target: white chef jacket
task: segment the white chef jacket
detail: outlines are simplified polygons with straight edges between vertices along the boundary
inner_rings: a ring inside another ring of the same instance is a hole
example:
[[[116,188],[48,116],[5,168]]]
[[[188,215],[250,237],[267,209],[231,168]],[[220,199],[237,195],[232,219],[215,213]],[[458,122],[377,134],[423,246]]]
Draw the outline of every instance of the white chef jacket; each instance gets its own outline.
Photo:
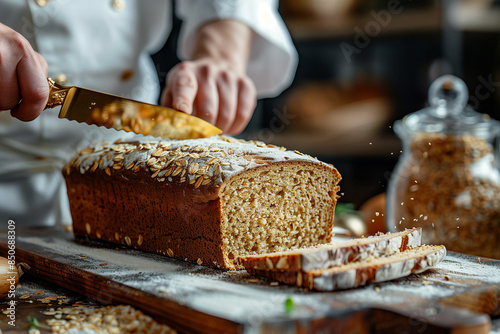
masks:
[[[49,67],[49,76],[53,77],[63,74],[67,77],[67,85],[76,85],[155,104],[160,94],[157,73],[149,55],[162,47],[171,29],[171,3],[166,0],[0,0],[0,22],[23,34],[35,49],[47,60]],[[11,219],[21,226],[38,226],[71,223],[71,219],[65,185],[61,172],[63,166],[75,152],[93,142],[104,140],[110,142],[116,139],[136,135],[86,125],[57,118],[58,109],[44,111],[41,116],[31,122],[22,122],[10,116],[8,111],[0,112],[0,228]],[[178,52],[180,57],[186,59],[192,48],[196,29],[205,22],[220,18],[231,18],[246,23],[254,30],[255,36],[247,73],[255,83],[259,97],[269,97],[279,93],[291,83],[297,63],[297,56],[285,27],[277,12],[277,0],[181,0],[177,2],[178,15],[183,21],[180,34]]]

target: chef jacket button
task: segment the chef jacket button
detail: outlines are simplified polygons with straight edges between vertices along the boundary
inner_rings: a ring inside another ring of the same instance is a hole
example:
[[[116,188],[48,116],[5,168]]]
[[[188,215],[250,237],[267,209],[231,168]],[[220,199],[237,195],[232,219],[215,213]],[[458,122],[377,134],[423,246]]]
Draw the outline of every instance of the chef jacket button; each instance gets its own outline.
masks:
[[[35,0],[35,1],[40,7],[44,7],[48,4],[49,0]]]
[[[132,69],[126,69],[121,73],[120,78],[121,81],[125,82],[129,80],[133,77],[134,73],[134,70]]]
[[[59,73],[54,79],[55,82],[60,85],[65,85],[67,82],[67,76],[63,73]]]
[[[119,11],[123,9],[125,5],[125,0],[112,0],[112,5],[115,10]]]

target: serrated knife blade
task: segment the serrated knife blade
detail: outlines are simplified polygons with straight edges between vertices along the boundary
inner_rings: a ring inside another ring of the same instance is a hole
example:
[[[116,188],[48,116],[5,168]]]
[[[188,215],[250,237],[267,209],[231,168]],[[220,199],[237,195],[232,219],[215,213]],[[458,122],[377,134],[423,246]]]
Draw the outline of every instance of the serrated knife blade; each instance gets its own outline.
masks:
[[[174,139],[189,139],[210,137],[223,132],[213,125],[197,117],[173,109],[145,103],[113,95],[78,87],[61,86],[48,77],[50,89],[49,98],[46,108],[52,108],[61,105],[59,117],[104,127],[158,137]]]

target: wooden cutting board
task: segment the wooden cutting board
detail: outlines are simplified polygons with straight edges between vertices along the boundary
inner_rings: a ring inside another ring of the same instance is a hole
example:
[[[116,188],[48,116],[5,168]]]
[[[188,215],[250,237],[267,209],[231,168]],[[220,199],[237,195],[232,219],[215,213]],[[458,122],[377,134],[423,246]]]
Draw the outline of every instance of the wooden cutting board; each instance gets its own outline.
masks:
[[[393,281],[349,290],[327,293],[309,292],[302,289],[252,277],[244,271],[222,271],[132,249],[74,239],[73,235],[59,228],[17,230],[16,235],[16,260],[27,263],[33,268],[27,273],[105,303],[129,304],[168,324],[182,332],[217,333],[346,333],[489,333],[492,316],[500,316],[500,261],[451,253],[436,267],[424,273]],[[5,256],[7,252],[6,237],[0,238],[0,255]],[[295,305],[290,313],[285,307],[286,298],[291,298]]]

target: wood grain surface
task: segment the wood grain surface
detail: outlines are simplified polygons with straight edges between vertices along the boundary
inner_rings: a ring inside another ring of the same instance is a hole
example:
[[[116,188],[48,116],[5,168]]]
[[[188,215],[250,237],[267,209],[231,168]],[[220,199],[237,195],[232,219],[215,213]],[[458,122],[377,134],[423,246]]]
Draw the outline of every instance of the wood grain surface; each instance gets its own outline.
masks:
[[[370,285],[362,288],[326,293],[311,292],[250,276],[244,271],[222,271],[136,250],[103,243],[75,240],[72,234],[61,229],[48,228],[18,230],[16,234],[16,260],[30,264],[32,269],[27,272],[32,277],[56,284],[106,304],[129,304],[185,333],[343,333],[347,332],[366,333],[489,333],[491,317],[500,315],[500,261],[485,259],[451,252],[442,263],[427,272],[388,282]],[[7,249],[6,239],[0,236],[0,255],[5,256]],[[293,311],[288,312],[284,303],[290,297],[294,303]]]

